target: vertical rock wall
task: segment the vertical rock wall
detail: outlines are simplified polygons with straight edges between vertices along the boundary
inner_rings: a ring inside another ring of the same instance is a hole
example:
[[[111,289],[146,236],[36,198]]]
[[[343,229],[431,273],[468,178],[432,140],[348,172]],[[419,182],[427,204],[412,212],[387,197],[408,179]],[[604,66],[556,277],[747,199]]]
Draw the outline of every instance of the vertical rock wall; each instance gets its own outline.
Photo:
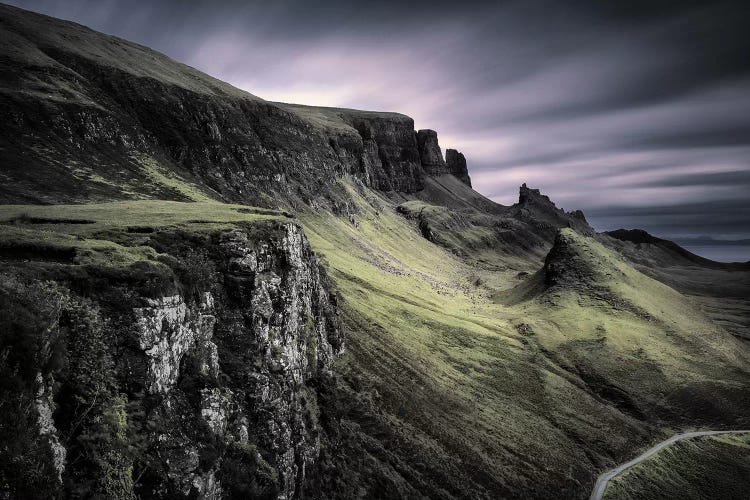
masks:
[[[443,159],[442,152],[439,145],[436,132],[428,129],[424,129],[417,132],[417,138],[420,155],[421,165],[426,174],[431,175],[439,175],[448,173],[446,163]]]
[[[420,157],[415,136],[413,120],[407,117],[399,118],[384,118],[376,116],[364,118],[360,116],[350,117],[344,115],[344,119],[359,133],[363,144],[361,162],[363,166],[362,170],[369,174],[363,179],[367,185],[376,189],[387,191],[415,192],[423,189],[424,175],[420,162]]]
[[[89,299],[60,299],[59,317],[95,318],[85,323],[81,319],[55,321],[49,329],[75,340],[62,339],[57,356],[70,361],[45,363],[30,379],[26,396],[37,435],[35,447],[43,455],[49,483],[75,497],[74,487],[114,498],[299,498],[315,471],[323,437],[318,417],[318,383],[329,375],[334,359],[345,348],[337,314],[335,297],[330,294],[328,282],[301,228],[293,223],[267,222],[203,234],[157,233],[149,240],[174,267],[174,274],[163,266],[159,277],[150,271],[140,278],[126,277],[124,282],[114,279],[88,290]],[[116,489],[96,490],[100,467],[109,466],[123,477]],[[85,452],[95,466],[82,467],[81,454]],[[79,383],[82,369],[96,378]],[[74,297],[74,291],[55,285],[65,297]],[[185,260],[184,255],[200,251],[201,259]],[[92,431],[81,434],[81,422]],[[60,284],[68,283],[61,268]]]
[[[257,456],[243,466],[259,469],[258,462],[273,472],[273,480],[265,491],[279,498],[298,498],[309,470],[313,467],[320,451],[320,430],[317,423],[317,397],[310,381],[329,372],[334,357],[343,351],[343,337],[338,325],[334,300],[329,294],[326,281],[301,229],[296,224],[288,224],[261,241],[241,229],[226,231],[218,235],[214,249],[221,286],[216,297],[205,291],[199,301],[189,306],[180,295],[146,300],[147,306],[135,310],[141,348],[148,359],[148,392],[162,401],[154,412],[167,422],[165,434],[157,439],[165,444],[165,454],[170,457],[168,474],[173,487],[182,496],[196,492],[204,498],[217,498],[240,491],[229,476],[221,453],[208,462],[205,457],[206,438],[194,437],[199,429],[205,429],[211,441],[223,443],[217,448],[249,450]]]
[[[448,173],[452,174],[471,188],[471,182],[468,171],[466,160],[463,154],[454,149],[446,149],[446,162]]]

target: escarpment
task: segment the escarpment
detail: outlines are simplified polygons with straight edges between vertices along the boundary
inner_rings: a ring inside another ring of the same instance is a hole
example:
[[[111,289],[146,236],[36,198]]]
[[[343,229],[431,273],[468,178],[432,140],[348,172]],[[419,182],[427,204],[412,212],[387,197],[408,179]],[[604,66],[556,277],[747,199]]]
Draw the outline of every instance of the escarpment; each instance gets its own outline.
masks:
[[[137,242],[158,250],[158,260],[139,260],[121,271],[104,262],[97,265],[56,265],[40,257],[20,265],[2,262],[0,300],[3,331],[16,331],[28,337],[29,351],[3,334],[3,349],[9,354],[1,372],[14,383],[8,394],[28,419],[2,425],[2,439],[17,451],[12,466],[3,460],[3,480],[28,497],[43,498],[58,490],[71,497],[82,491],[110,498],[237,497],[298,498],[317,462],[322,440],[316,383],[329,375],[334,357],[343,352],[344,341],[329,284],[302,231],[296,224],[269,222],[216,231],[161,231]],[[26,311],[37,320],[17,323],[18,311]],[[23,464],[43,463],[47,469],[28,470]],[[132,242],[126,232],[120,242]]]
[[[427,129],[415,131],[413,119],[402,114],[364,111],[339,108],[317,107],[294,104],[278,103],[282,107],[295,113],[307,121],[321,127],[339,158],[346,166],[344,170],[360,178],[366,186],[382,191],[410,194],[422,191],[428,178],[450,174],[470,186],[465,158],[454,150],[450,165],[444,159],[439,145],[437,132]]]
[[[543,235],[546,240],[551,241],[555,236],[560,227],[569,227],[582,234],[593,235],[594,231],[588,223],[580,210],[566,212],[554,204],[548,196],[541,194],[540,190],[530,188],[524,183],[519,189],[519,202],[511,207],[509,211],[512,216],[535,227],[539,233]]]
[[[519,190],[519,202],[509,207],[497,205],[491,213],[474,207],[454,208],[439,205],[430,200],[414,200],[399,204],[396,209],[404,217],[415,222],[421,234],[430,241],[446,248],[479,266],[496,265],[498,256],[501,261],[511,256],[521,256],[538,255],[541,259],[550,250],[558,230],[569,227],[581,234],[591,235],[595,232],[588,224],[580,211],[568,213],[556,207],[554,203],[537,189],[530,189],[524,183]],[[452,163],[463,156],[454,150],[449,150]],[[475,255],[482,255],[483,263],[475,261]],[[490,257],[484,253],[489,249],[493,250]]]
[[[388,191],[414,192],[422,189],[424,185],[419,152],[414,136],[414,125],[412,119],[402,115],[359,112],[343,112],[340,116],[348,124],[355,129],[362,143],[362,151],[359,162],[360,166],[359,173],[367,185],[379,190]]]
[[[413,193],[424,189],[426,176],[453,173],[443,160],[434,131],[415,132],[413,119],[400,114],[311,107],[269,102],[210,77],[140,45],[97,33],[84,27],[0,5],[0,34],[9,49],[0,60],[0,110],[7,119],[0,122],[0,146],[3,152],[5,182],[0,185],[0,201],[8,203],[56,203],[141,198],[188,200],[215,199],[259,206],[296,208],[329,204],[333,184],[343,175],[356,175],[366,186],[383,191]],[[465,180],[465,173],[459,165],[453,174]]]

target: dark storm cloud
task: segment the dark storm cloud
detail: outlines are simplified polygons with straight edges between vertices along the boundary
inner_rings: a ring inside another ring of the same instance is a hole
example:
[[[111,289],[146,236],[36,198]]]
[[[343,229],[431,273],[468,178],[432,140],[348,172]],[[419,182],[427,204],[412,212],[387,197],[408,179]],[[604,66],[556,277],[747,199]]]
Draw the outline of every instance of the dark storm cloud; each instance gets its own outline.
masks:
[[[735,199],[689,204],[679,204],[663,207],[630,207],[624,206],[593,210],[589,215],[597,218],[610,227],[641,228],[655,234],[669,234],[671,238],[688,238],[703,235],[711,235],[720,239],[746,239],[747,231],[738,231],[738,228],[750,228],[750,202],[746,199]]]
[[[732,186],[737,187],[750,188],[750,169],[742,171],[729,171],[713,173],[707,173],[689,174],[677,176],[671,176],[658,180],[639,183],[635,183],[634,186],[647,187],[673,187],[696,186]]]
[[[417,126],[438,129],[442,146],[459,148],[466,154],[476,189],[500,202],[512,204],[522,181],[540,187],[565,208],[583,208],[598,229],[641,226],[665,236],[704,233],[750,237],[750,220],[737,212],[748,211],[746,172],[750,171],[750,43],[745,2],[581,1],[431,2],[180,1],[70,0],[66,1],[18,0],[17,5],[75,21],[145,44],[269,100],[399,111],[414,116]]]

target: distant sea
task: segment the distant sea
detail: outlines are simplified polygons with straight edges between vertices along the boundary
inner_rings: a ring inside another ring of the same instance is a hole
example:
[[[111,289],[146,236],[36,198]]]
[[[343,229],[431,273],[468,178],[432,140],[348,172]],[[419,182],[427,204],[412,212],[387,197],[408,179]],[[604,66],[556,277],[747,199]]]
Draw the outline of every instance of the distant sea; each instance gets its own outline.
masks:
[[[750,261],[750,245],[680,245],[687,250],[697,255],[719,262],[746,262]]]

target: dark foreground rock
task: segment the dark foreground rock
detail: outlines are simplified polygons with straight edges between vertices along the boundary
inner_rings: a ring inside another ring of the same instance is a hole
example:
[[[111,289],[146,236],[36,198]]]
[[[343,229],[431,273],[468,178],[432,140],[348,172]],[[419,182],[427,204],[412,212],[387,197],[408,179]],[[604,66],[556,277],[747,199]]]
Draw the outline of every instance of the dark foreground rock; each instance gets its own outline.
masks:
[[[317,385],[329,375],[332,361],[345,347],[334,300],[325,276],[298,225],[273,223],[208,233],[158,232],[147,241],[161,253],[163,262],[140,262],[123,272],[111,267],[83,267],[35,260],[22,265],[2,265],[0,276],[0,348],[4,354],[1,394],[3,403],[15,405],[16,419],[5,413],[0,429],[3,444],[13,455],[3,452],[0,466],[0,489],[17,498],[53,498],[58,490],[66,497],[139,498],[299,498],[314,472],[322,444]]]

